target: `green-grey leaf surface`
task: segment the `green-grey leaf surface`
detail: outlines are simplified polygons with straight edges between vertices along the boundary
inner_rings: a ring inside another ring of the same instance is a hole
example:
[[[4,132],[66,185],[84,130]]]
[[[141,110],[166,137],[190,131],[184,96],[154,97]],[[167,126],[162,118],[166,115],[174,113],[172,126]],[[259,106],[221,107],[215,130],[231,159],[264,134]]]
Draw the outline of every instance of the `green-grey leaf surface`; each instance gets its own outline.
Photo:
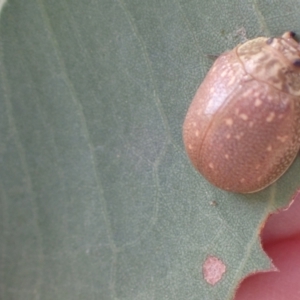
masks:
[[[193,169],[183,149],[181,130],[186,111],[197,88],[212,63],[211,57],[233,47],[244,39],[264,35],[279,35],[288,30],[300,31],[299,2],[290,0],[284,1],[235,0],[231,1],[181,0],[146,1],[134,0],[28,0],[24,1],[8,0],[2,9],[0,23],[0,268],[0,298],[29,300],[78,299],[122,299],[126,300],[175,299],[225,300],[232,299],[236,286],[245,275],[258,270],[271,268],[270,261],[262,251],[258,234],[262,223],[270,211],[287,204],[299,184],[300,159],[296,160],[292,167],[280,180],[264,191],[246,196],[224,192],[210,185]],[[212,286],[205,281],[202,274],[202,265],[209,255],[218,257],[227,267],[221,281]]]

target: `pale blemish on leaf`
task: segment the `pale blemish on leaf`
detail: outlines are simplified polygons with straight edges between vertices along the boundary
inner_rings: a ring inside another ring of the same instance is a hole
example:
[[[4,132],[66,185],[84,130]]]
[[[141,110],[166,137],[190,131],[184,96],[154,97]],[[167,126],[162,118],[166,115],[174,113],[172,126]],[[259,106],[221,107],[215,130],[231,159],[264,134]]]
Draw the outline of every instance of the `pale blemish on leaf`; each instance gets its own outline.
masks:
[[[211,284],[209,285],[214,285],[221,280],[222,277],[226,270],[226,267],[224,263],[218,258],[214,256],[208,256],[205,261],[202,267],[203,276],[207,283]]]

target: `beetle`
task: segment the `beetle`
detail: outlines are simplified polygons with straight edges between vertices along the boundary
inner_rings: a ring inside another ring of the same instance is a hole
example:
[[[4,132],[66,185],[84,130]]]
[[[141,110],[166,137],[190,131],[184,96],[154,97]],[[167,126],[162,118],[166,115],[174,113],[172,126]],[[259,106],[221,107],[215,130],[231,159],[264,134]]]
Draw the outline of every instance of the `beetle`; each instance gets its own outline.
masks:
[[[233,49],[220,55],[216,60],[198,89],[188,110],[183,126],[183,140],[187,154],[195,168],[210,182],[216,186],[227,191],[242,193],[252,193],[267,187],[279,178],[293,162],[300,148],[300,44],[296,41],[294,32],[287,32],[278,38],[259,37],[238,45]]]

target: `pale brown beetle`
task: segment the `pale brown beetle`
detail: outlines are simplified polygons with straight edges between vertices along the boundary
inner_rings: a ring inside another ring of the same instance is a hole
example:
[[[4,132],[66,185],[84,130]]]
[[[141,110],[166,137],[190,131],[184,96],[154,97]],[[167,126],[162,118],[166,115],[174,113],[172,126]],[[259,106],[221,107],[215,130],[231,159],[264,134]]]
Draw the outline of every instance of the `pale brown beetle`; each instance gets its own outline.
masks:
[[[284,173],[294,160],[300,148],[300,46],[296,40],[294,32],[286,32],[281,37],[275,38],[260,37],[248,41],[221,55],[215,62],[197,91],[187,113],[183,127],[183,140],[188,155],[197,170],[214,185],[228,191],[243,193],[250,193],[258,191],[266,187],[275,181]]]

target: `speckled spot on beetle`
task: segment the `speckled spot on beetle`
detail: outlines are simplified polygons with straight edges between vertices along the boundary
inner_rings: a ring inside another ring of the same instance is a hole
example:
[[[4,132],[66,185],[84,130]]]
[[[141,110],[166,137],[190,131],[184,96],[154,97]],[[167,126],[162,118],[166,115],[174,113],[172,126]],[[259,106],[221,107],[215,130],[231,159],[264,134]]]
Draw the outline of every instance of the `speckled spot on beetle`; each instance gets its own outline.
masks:
[[[248,90],[247,90],[241,95],[245,98],[247,98],[252,94],[252,90],[250,89]]]
[[[235,135],[235,139],[240,140],[243,136],[245,134],[242,133],[238,133],[240,134]]]
[[[256,98],[258,98],[260,94],[257,90],[256,92],[253,93],[253,97]]]
[[[275,116],[275,113],[274,112],[270,112],[266,119],[267,122],[272,122]]]
[[[262,105],[262,101],[260,99],[256,99],[254,104],[256,108],[257,107],[258,107]]]
[[[272,152],[272,147],[273,146],[269,145],[266,150],[270,152],[271,150]]]
[[[240,114],[239,116],[241,119],[245,121],[248,120],[248,116],[245,114]]]
[[[244,83],[245,82],[253,80],[252,76],[248,74],[246,74],[243,79]]]
[[[226,76],[227,76],[228,71],[227,70],[226,68],[221,74],[220,76],[223,78]]]
[[[280,135],[276,136],[277,140],[281,141],[283,143],[288,139],[288,135],[282,136],[278,136]]]
[[[217,66],[215,66],[212,68],[212,72],[218,71],[217,70]]]
[[[227,126],[232,126],[233,125],[233,121],[232,118],[227,118],[229,119],[225,119],[225,122]]]
[[[233,85],[236,79],[234,79],[236,78],[232,76],[230,80],[227,84],[227,87],[229,87]]]

